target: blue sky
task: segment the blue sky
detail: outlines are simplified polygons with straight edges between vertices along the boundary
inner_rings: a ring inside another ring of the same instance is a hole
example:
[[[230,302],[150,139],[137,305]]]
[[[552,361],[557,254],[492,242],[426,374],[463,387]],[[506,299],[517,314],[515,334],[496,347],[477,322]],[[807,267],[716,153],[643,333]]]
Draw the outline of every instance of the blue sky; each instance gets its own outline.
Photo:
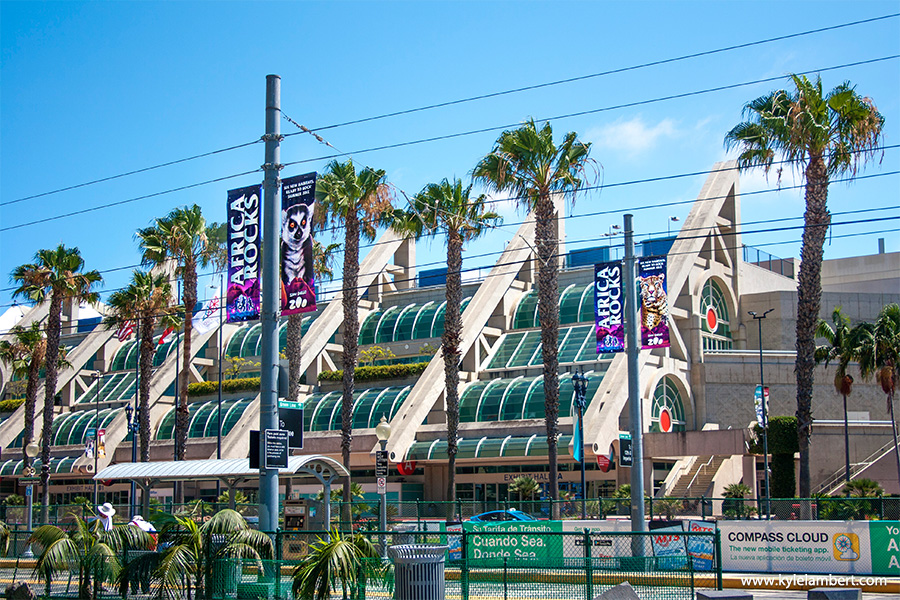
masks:
[[[261,182],[261,172],[33,225],[25,223],[258,169],[264,160],[262,143],[167,168],[19,202],[20,198],[255,140],[264,132],[265,75],[281,75],[283,113],[312,129],[391,112],[617,69],[900,12],[899,2],[298,2],[0,2],[0,230],[0,311],[11,303],[8,274],[40,249],[62,243],[80,248],[88,266],[104,272],[104,295],[127,282],[139,258],[133,232],[177,206],[198,203],[209,221],[224,219],[226,190]],[[361,124],[323,129],[321,135],[359,163],[384,169],[398,190],[413,195],[427,183],[454,176],[466,178],[479,158],[488,153],[501,130],[365,153],[375,147],[549,118],[557,135],[573,130],[592,143],[605,185],[703,171],[727,157],[722,136],[740,120],[742,104],[784,84],[774,81],[617,109],[601,109],[900,54],[900,21],[897,17],[827,32]],[[608,244],[601,234],[633,211],[637,239],[666,232],[668,217],[685,218],[689,203],[647,210],[646,206],[695,199],[704,174],[654,183],[613,186],[578,196],[573,215],[611,211],[608,215],[569,219],[565,226],[570,249]],[[837,222],[898,216],[900,149],[890,149],[863,174],[880,176],[830,187],[829,203]],[[799,256],[799,230],[772,232],[772,228],[799,224],[804,209],[801,191],[787,189],[743,199],[744,242],[783,257]],[[822,72],[827,89],[849,79],[861,94],[872,97],[886,119],[885,144],[900,144],[900,60],[894,59]],[[900,234],[875,232],[900,228],[897,220],[835,226],[825,258],[875,253],[879,236],[887,239],[887,251],[900,251]],[[282,162],[308,161],[284,169],[282,177],[322,169],[334,151],[306,135],[289,136],[282,145]],[[497,252],[513,234],[522,215],[507,204],[499,204],[508,225],[469,247],[468,255]],[[443,262],[443,240],[419,245],[419,262]],[[742,179],[742,192],[776,187],[755,172]],[[471,258],[465,267],[489,265],[491,258]],[[848,216],[846,210],[885,209]],[[297,129],[282,120],[283,134]]]

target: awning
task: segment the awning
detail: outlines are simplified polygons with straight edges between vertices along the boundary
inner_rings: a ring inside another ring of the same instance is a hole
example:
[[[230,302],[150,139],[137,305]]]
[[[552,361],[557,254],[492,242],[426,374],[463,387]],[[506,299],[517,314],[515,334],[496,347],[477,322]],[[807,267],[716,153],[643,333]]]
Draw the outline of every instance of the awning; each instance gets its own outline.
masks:
[[[134,463],[121,463],[108,466],[92,478],[98,480],[147,480],[168,481],[191,480],[212,480],[234,478],[250,479],[258,477],[260,469],[251,469],[248,458],[241,459],[215,459],[184,461],[165,461]],[[349,473],[341,463],[331,458],[321,455],[289,456],[288,469],[279,469],[279,475],[307,475],[318,478],[347,477]]]
[[[520,436],[465,438],[458,441],[457,459],[535,457],[543,457],[548,456],[548,447],[545,434],[535,434],[531,436]],[[447,461],[447,439],[437,439],[432,441],[417,441],[412,444],[404,460],[411,461]],[[558,442],[558,448],[566,448],[569,444],[571,439],[570,435],[560,435]]]

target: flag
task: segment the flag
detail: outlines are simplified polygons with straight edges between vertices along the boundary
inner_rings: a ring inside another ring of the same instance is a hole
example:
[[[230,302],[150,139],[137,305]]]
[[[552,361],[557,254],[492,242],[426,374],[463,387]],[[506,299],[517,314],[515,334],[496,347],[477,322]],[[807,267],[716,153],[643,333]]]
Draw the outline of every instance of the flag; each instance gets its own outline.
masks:
[[[584,459],[583,442],[581,411],[577,410],[574,410],[575,420],[573,435],[574,444],[573,455],[575,462],[582,463]]]
[[[166,337],[174,331],[174,327],[169,327],[163,332],[159,340],[158,345],[162,345],[165,341]]]
[[[595,264],[594,294],[596,338],[598,354],[625,351],[625,333],[623,317],[624,296],[622,285],[622,267],[619,261]]]
[[[199,311],[192,319],[193,328],[200,333],[205,333],[214,329],[218,325],[220,299],[218,295],[211,300],[207,302],[205,307]]]
[[[116,333],[116,335],[119,341],[122,342],[129,338],[132,334],[134,330],[135,326],[134,322],[130,320],[123,322],[119,328]]]

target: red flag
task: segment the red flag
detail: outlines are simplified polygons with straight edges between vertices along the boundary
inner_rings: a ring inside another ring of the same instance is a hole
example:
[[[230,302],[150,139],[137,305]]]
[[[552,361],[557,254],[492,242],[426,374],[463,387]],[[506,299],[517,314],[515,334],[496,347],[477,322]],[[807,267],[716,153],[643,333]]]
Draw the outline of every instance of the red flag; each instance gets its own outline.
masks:
[[[125,340],[129,338],[133,332],[135,326],[134,322],[129,320],[124,322],[118,330],[116,334],[117,337],[120,342]]]
[[[170,327],[165,330],[164,331],[159,340],[158,345],[162,345],[165,341],[166,337],[174,331],[174,327]]]

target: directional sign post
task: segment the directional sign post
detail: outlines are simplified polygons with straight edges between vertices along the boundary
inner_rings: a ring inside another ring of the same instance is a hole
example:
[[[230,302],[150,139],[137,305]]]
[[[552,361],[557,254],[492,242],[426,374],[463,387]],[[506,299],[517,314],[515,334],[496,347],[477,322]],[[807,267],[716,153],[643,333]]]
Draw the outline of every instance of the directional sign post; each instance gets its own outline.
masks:
[[[288,468],[288,454],[289,432],[284,430],[279,430],[267,429],[264,433],[264,469],[271,469]]]
[[[633,467],[633,453],[632,438],[630,434],[626,433],[619,433],[619,452],[620,460],[619,465],[623,467]]]
[[[279,426],[281,430],[285,430],[289,432],[289,447],[303,449],[303,429],[304,413],[303,404],[299,402],[293,402],[280,399],[278,404],[279,408]]]
[[[389,464],[387,451],[376,451],[376,467],[377,489],[378,493],[382,495],[386,493],[386,479],[388,475]]]

